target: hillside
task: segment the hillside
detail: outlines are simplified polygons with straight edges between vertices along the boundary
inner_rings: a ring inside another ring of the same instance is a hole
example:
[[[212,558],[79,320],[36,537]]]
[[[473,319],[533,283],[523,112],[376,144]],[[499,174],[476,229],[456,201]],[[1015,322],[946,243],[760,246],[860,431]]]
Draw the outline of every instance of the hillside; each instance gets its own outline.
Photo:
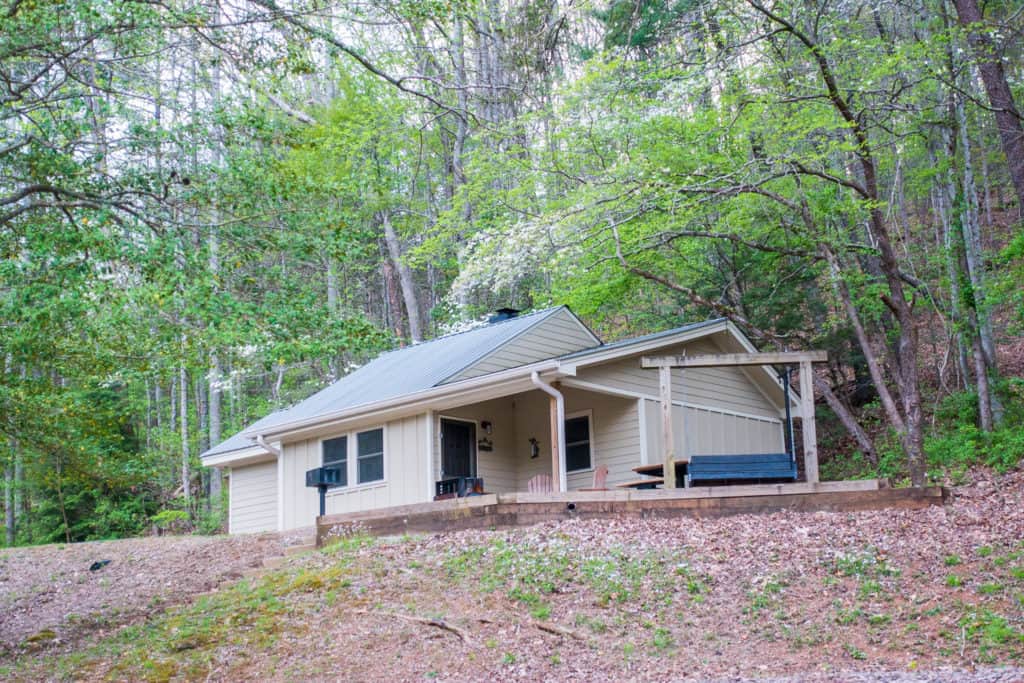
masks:
[[[374,681],[451,680],[690,680],[809,676],[822,680],[1017,681],[1024,670],[1024,472],[995,478],[976,473],[973,484],[957,489],[954,505],[945,509],[852,513],[789,513],[710,520],[591,521],[546,524],[530,528],[391,539],[347,538],[331,548],[292,557],[280,568],[194,599],[189,596],[277,549],[275,539],[148,539],[78,546],[13,549],[0,554],[0,605],[17,605],[21,618],[0,621],[0,636],[9,645],[0,675],[11,680],[297,680],[327,678]],[[67,554],[84,561],[100,553],[124,557],[135,554],[138,564],[68,575]],[[59,637],[25,637],[25,623]],[[16,579],[31,567],[39,586]],[[91,599],[99,585],[109,597],[104,604]],[[67,620],[53,603],[82,616]],[[84,620],[92,626],[71,629],[68,622]],[[26,600],[25,591],[50,598]]]

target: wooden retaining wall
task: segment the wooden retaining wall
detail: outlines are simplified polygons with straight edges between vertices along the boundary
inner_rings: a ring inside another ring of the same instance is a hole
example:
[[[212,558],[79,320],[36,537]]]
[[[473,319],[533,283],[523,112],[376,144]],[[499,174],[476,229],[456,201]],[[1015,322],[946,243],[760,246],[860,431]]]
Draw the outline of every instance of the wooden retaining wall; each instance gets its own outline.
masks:
[[[527,493],[494,494],[381,509],[365,512],[323,516],[317,520],[317,545],[322,546],[334,537],[359,532],[378,536],[411,533],[432,533],[476,528],[493,529],[532,525],[543,522],[573,519],[628,518],[710,518],[741,514],[760,514],[786,510],[798,512],[830,511],[842,512],[891,508],[914,509],[946,504],[952,499],[949,490],[942,487],[893,489],[876,480],[850,482],[833,482],[698,488],[644,491],[614,491],[531,494]]]

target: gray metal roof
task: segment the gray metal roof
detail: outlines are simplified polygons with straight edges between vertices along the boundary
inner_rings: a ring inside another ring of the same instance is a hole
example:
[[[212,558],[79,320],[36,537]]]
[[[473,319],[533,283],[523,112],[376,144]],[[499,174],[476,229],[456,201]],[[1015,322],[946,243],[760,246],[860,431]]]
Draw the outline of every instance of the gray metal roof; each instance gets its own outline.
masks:
[[[434,388],[496,350],[501,346],[566,307],[559,306],[497,322],[384,353],[360,368],[290,408],[272,413],[204,453],[204,457],[246,448],[253,445],[253,441],[242,433],[307,419]],[[626,348],[719,323],[725,319],[719,318],[607,344],[601,343],[591,348],[556,357],[560,360],[574,360],[613,349]]]
[[[276,414],[275,419],[259,423],[260,428],[288,422],[292,422],[429,389],[436,386],[495,350],[503,344],[566,307],[560,306],[497,322],[384,353],[365,365],[289,409]]]
[[[243,436],[244,432],[248,430],[265,426],[276,422],[277,418],[287,411],[275,411],[251,424],[242,430],[211,448],[201,454],[201,457],[206,457],[253,447],[255,444],[252,438]]]

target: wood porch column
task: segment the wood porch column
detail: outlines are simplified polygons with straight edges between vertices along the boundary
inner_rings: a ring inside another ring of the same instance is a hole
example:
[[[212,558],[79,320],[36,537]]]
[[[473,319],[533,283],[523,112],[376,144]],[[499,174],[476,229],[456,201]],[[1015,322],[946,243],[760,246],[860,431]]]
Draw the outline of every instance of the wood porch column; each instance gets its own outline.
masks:
[[[553,396],[549,396],[550,430],[551,449],[552,459],[552,474],[551,478],[552,482],[552,491],[556,492],[560,491],[560,465],[559,442],[559,427],[558,420],[557,401]]]
[[[800,361],[800,383],[802,426],[802,434],[805,464],[805,476],[808,483],[819,483],[819,474],[817,448],[813,375],[812,363],[808,361]]]
[[[663,448],[663,476],[665,489],[675,489],[676,481],[673,426],[672,422],[672,409],[671,366],[661,366],[659,370],[659,381],[662,422]]]

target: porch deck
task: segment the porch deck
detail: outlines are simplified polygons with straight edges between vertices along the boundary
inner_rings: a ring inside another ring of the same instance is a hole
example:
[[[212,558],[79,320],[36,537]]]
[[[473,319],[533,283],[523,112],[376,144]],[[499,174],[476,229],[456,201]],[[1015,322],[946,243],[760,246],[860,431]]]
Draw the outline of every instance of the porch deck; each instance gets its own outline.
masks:
[[[949,490],[941,487],[891,489],[883,479],[833,482],[793,483],[645,490],[578,491],[546,493],[517,492],[483,495],[378,509],[355,513],[327,515],[317,518],[317,545],[321,546],[332,537],[356,531],[378,536],[418,532],[429,533],[467,529],[509,528],[559,520],[632,517],[647,518],[691,517],[695,518],[764,513],[786,510],[798,512],[827,511],[851,511],[893,508],[914,509],[946,504],[952,499]]]

